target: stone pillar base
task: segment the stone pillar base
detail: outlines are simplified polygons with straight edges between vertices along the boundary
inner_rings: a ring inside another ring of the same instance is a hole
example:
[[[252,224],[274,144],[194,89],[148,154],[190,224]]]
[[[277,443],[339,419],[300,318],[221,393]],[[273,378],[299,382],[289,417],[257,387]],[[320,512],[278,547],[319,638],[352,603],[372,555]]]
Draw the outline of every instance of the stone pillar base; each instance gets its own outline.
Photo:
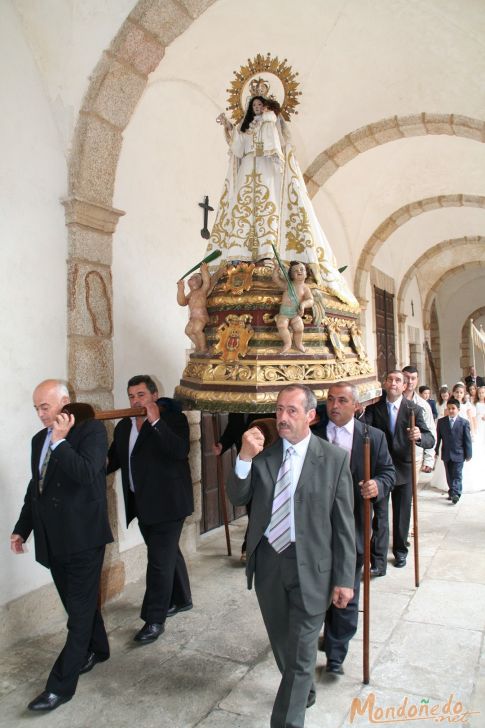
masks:
[[[105,566],[102,571],[100,583],[100,603],[102,605],[114,598],[123,592],[125,584],[125,566],[122,560],[119,560],[106,565]]]

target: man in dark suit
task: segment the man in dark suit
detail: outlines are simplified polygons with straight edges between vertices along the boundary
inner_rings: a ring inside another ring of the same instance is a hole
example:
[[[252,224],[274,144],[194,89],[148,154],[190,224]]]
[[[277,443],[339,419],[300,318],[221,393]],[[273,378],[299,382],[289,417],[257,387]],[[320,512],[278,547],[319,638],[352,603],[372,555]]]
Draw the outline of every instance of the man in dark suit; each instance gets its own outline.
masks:
[[[145,623],[133,638],[141,645],[155,641],[163,632],[166,617],[192,608],[190,585],[185,563],[179,544],[184,519],[193,512],[193,492],[188,457],[190,447],[189,428],[187,420],[174,401],[167,398],[159,400],[156,383],[147,375],[137,375],[128,381],[128,396],[131,408],[146,408],[146,415],[123,419],[117,424],[108,456],[108,474],[121,468],[127,525],[137,516],[139,527],[147,547],[147,560],[146,588],[140,616]]]
[[[428,449],[434,446],[435,438],[426,426],[421,407],[403,397],[405,381],[402,371],[394,370],[387,374],[384,384],[385,396],[378,402],[366,408],[365,421],[384,432],[396,473],[395,485],[392,491],[393,537],[392,549],[395,558],[394,567],[401,568],[406,565],[408,549],[407,545],[411,513],[412,493],[412,464],[410,443],[413,439],[421,448]],[[388,497],[375,504],[374,509],[373,536],[371,548],[372,564],[375,570],[385,570],[387,561],[388,535]],[[415,429],[410,429],[410,414],[412,410],[415,415]]]
[[[469,375],[465,377],[465,384],[467,388],[471,384],[475,384],[477,388],[480,387],[485,386],[485,379],[482,377],[476,374],[476,370],[475,366],[469,366]]]
[[[395,477],[394,467],[388,449],[384,434],[380,431],[357,420],[354,416],[359,406],[358,389],[354,386],[343,381],[330,385],[326,403],[326,415],[322,412],[319,423],[311,428],[316,435],[344,449],[349,453],[354,493],[354,513],[357,557],[354,586],[354,595],[345,608],[339,610],[332,603],[325,614],[324,637],[318,644],[326,654],[327,660],[326,671],[338,675],[343,673],[342,665],[347,654],[349,642],[356,632],[358,624],[358,612],[360,585],[364,556],[364,499],[371,499],[375,503],[387,497],[394,483]],[[366,429],[370,439],[370,468],[371,478],[364,482],[364,436]]]
[[[259,428],[251,428],[244,434],[234,473],[228,483],[228,495],[234,505],[245,505],[252,497],[252,508],[249,526],[246,569],[249,589],[254,578],[257,597],[276,661],[282,675],[271,718],[271,728],[302,728],[306,709],[316,701],[313,679],[316,660],[318,635],[330,602],[343,609],[352,597],[355,574],[355,548],[352,480],[347,453],[330,445],[311,433],[309,426],[315,415],[316,400],[312,391],[304,385],[291,385],[281,390],[276,405],[276,416],[279,440],[263,451],[264,439]]]
[[[472,456],[472,444],[469,421],[459,416],[460,402],[451,396],[447,403],[447,416],[438,419],[437,432],[436,455],[438,456],[441,443],[442,447],[441,457],[444,463],[449,493],[448,498],[454,505],[459,501],[462,491],[462,475],[464,462],[470,460]]]
[[[106,485],[106,470],[107,438],[104,426],[93,419],[76,425],[74,416],[60,412],[69,401],[69,394],[65,384],[57,380],[46,380],[37,386],[33,394],[34,407],[45,428],[32,439],[32,474],[19,519],[11,537],[11,547],[14,553],[22,553],[24,541],[34,532],[36,560],[50,569],[59,595],[68,615],[68,633],[66,642],[51,671],[44,691],[28,705],[29,709],[36,711],[49,711],[70,700],[75,692],[79,674],[90,670],[96,663],[109,659],[109,645],[102,617],[97,605],[100,577],[106,543],[113,541],[107,514]]]

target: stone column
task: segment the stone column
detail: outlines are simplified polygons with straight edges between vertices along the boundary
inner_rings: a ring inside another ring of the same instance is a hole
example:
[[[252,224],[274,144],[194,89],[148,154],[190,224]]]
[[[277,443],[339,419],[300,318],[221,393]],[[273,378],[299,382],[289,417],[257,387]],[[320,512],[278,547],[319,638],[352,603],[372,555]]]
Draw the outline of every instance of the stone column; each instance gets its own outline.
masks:
[[[362,333],[362,338],[366,343],[366,352],[368,349],[366,338],[366,311],[369,301],[361,296],[357,298],[360,309],[359,325],[361,329]]]
[[[185,412],[189,423],[190,431],[190,446],[189,461],[192,480],[194,503],[194,511],[192,515],[186,518],[181,538],[181,544],[184,550],[188,553],[195,553],[200,535],[200,523],[202,515],[202,489],[201,480],[202,476],[201,471],[202,462],[201,453],[201,412],[194,410]]]
[[[67,323],[68,345],[68,380],[74,391],[77,401],[87,402],[99,409],[113,409],[113,362],[112,279],[111,274],[112,252],[112,236],[119,218],[125,212],[74,197],[63,201],[68,231],[68,300]],[[122,591],[125,582],[124,565],[119,553],[117,540],[107,548],[102,578],[101,593],[104,602]],[[116,501],[114,489],[114,478],[108,478],[108,506],[111,525],[115,538],[118,528]],[[110,422],[108,428],[110,435],[113,426]]]

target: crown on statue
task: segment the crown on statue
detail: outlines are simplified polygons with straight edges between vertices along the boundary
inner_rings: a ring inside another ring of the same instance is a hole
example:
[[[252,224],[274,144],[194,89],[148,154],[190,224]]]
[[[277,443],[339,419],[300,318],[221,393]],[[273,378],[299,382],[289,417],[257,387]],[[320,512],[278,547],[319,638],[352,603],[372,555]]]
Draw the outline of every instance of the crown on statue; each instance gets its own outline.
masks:
[[[260,77],[258,78],[252,79],[249,85],[249,89],[251,97],[260,96],[267,97],[269,93],[270,87],[269,82],[264,79]]]

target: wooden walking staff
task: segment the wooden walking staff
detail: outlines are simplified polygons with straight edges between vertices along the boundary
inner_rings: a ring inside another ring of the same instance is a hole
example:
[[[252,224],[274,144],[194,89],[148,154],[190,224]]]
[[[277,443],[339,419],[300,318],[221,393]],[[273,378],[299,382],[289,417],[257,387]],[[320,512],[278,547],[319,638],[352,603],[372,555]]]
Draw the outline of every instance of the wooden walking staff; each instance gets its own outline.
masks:
[[[370,541],[371,537],[370,528],[370,498],[363,499],[364,513],[364,573],[363,586],[364,590],[363,611],[363,683],[368,686],[370,678],[369,657],[370,629]],[[363,448],[364,456],[364,483],[371,479],[370,439],[367,426],[364,422]]]
[[[225,488],[222,467],[222,460],[220,455],[216,455],[217,467],[217,480],[220,503],[223,519],[225,532],[227,551],[228,556],[232,555],[231,543],[230,538],[228,522],[227,508]],[[217,415],[215,412],[212,416],[212,420],[214,440],[214,444],[217,444],[220,440],[220,435]]]
[[[418,509],[417,486],[416,459],[416,442],[412,438],[411,443],[412,482],[412,494],[413,516],[414,548],[414,559],[415,581],[415,586],[419,587],[420,583],[419,564],[419,543],[418,520]],[[410,432],[414,431],[415,423],[415,414],[412,409],[410,412]]]

